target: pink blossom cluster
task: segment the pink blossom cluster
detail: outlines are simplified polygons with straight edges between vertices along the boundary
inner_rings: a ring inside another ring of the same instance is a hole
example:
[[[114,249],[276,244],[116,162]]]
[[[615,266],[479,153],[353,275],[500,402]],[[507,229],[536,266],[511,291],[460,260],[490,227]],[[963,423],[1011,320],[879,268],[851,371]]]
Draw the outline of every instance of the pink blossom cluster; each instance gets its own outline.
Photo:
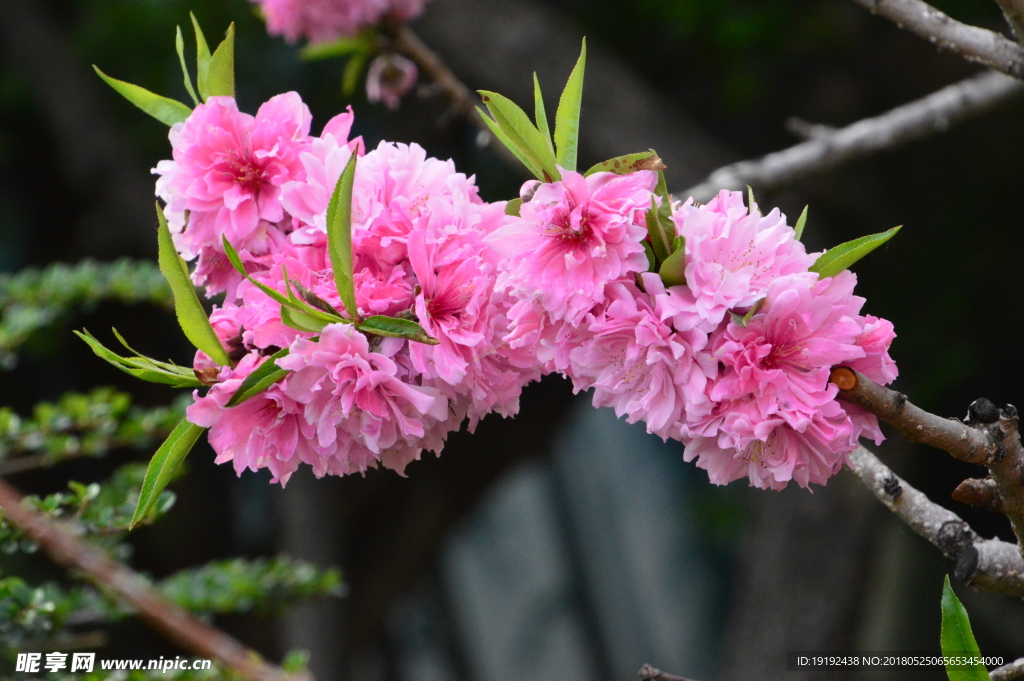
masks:
[[[514,415],[523,385],[557,371],[630,422],[644,422],[649,432],[685,443],[685,454],[721,485],[746,476],[755,487],[821,484],[839,470],[862,435],[881,441],[875,417],[839,399],[828,375],[834,365],[850,366],[883,385],[897,377],[888,349],[895,336],[890,322],[860,313],[865,300],[852,294],[857,277],[848,271],[823,279],[809,269],[815,262],[777,208],[765,215],[736,192],[723,191],[705,206],[690,201],[670,206],[675,230],[685,241],[685,283],[668,286],[650,266],[647,221],[658,177],[650,169],[627,174],[562,172],[559,182],[524,184],[518,215],[507,215],[505,203],[484,203],[471,180],[417,146],[386,143],[367,153],[360,138],[350,139],[352,111],[334,117],[317,137],[310,134],[311,115],[295,92],[273,97],[253,116],[239,112],[233,98],[213,97],[170,131],[174,157],[157,165],[157,185],[176,247],[186,260],[197,260],[192,279],[210,295],[224,294],[210,321],[235,363],[221,368],[200,351],[194,367],[213,384],[187,411],[190,422],[207,428],[219,462],[232,461],[236,470],[267,468],[283,483],[304,461],[319,475],[353,473],[381,464],[400,472],[425,449],[439,454],[448,433],[492,413]],[[357,155],[352,204],[353,276],[358,314],[414,319],[438,344],[371,335],[342,320],[316,333],[299,331],[282,321],[281,306],[253,281],[283,293],[289,283],[344,311],[328,251],[326,215],[331,194],[352,154]],[[284,348],[289,352],[276,362],[288,375],[258,395],[231,407],[228,403],[246,377]],[[223,250],[225,237],[239,255],[249,278],[235,271]]]
[[[688,201],[672,208],[677,234],[685,239],[685,284],[665,287],[659,275],[650,272],[642,241],[647,235],[645,216],[657,178],[651,170],[621,176],[598,172],[588,177],[563,170],[561,182],[524,185],[521,213],[485,239],[504,259],[497,285],[511,298],[509,346],[532,353],[547,371],[559,371],[572,380],[576,391],[592,389],[594,406],[609,406],[630,422],[644,421],[649,432],[685,443],[685,457],[708,471],[711,481],[721,485],[745,476],[757,487],[780,489],[793,480],[802,486],[824,482],[840,469],[862,434],[881,441],[876,417],[837,399],[837,387],[829,382],[830,368],[843,363],[882,383],[894,381],[896,368],[887,351],[895,335],[891,322],[859,314],[865,300],[852,294],[856,278],[849,270],[825,280],[808,270],[817,258],[808,254],[778,209],[762,216],[755,206],[745,207],[741,193],[724,191],[705,206]]]
[[[427,0],[252,0],[259,5],[265,17],[269,34],[284,36],[290,43],[305,38],[314,43],[330,41],[354,35],[363,29],[378,23],[386,16],[402,21],[409,21],[420,15]]]
[[[253,116],[239,112],[233,98],[213,97],[170,131],[174,157],[157,165],[157,194],[162,198],[177,250],[187,259],[198,259],[192,277],[209,295],[224,294],[210,321],[236,364],[219,368],[201,351],[196,358],[197,374],[212,377],[213,386],[188,409],[188,420],[206,428],[218,462],[232,461],[236,470],[268,468],[282,484],[304,462],[318,475],[353,473],[381,464],[400,472],[424,450],[441,451],[446,435],[468,421],[471,430],[486,413],[515,414],[522,386],[541,374],[530,357],[507,347],[500,339],[507,334],[506,298],[495,293],[498,257],[484,239],[505,223],[504,205],[481,202],[472,179],[456,172],[453,163],[427,157],[422,147],[384,142],[365,154],[362,139],[350,139],[351,110],[330,120],[319,137],[309,135],[311,115],[296,93],[274,96]],[[286,292],[286,276],[338,310],[344,310],[328,254],[326,211],[337,181],[352,155],[357,154],[352,206],[353,274],[359,314],[414,318],[438,344],[364,334],[347,322],[330,323],[320,333],[300,332],[282,322],[281,307],[252,281]],[[227,404],[244,380],[273,353],[290,350],[276,365],[290,373],[265,391],[232,407]],[[232,268],[223,249],[224,237],[237,251],[252,282]]]

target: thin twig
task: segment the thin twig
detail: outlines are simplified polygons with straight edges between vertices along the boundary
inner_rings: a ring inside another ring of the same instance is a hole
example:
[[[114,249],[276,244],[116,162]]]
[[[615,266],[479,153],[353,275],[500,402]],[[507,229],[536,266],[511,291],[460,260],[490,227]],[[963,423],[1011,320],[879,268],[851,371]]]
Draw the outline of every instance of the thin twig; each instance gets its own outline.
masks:
[[[911,529],[934,545],[948,558],[956,563],[955,576],[962,581],[1002,594],[1024,598],[1024,561],[1015,545],[995,539],[982,539],[956,514],[938,505],[893,472],[873,454],[864,447],[860,447],[847,456],[850,468],[876,497]]]
[[[199,620],[161,595],[143,577],[107,556],[104,552],[81,539],[67,526],[48,521],[37,512],[21,504],[22,494],[0,478],[0,507],[5,515],[41,546],[51,559],[67,568],[81,572],[98,587],[131,604],[141,619],[170,640],[198,656],[214,660],[251,681],[312,681],[308,675],[290,675],[263,660],[259,655],[222,631]]]
[[[1024,41],[1024,0],[997,0],[1006,20],[1018,42]]]
[[[1016,661],[993,670],[989,673],[991,681],[1012,681],[1016,679],[1024,677],[1024,657]]]
[[[906,439],[927,444],[946,451],[955,457],[966,462],[986,466],[998,492],[1001,512],[1009,518],[1017,538],[1020,552],[1024,557],[1024,451],[1019,434],[1019,418],[1017,410],[1012,404],[999,408],[983,397],[970,405],[967,422],[943,418],[925,411],[910,403],[904,395],[879,385],[858,372],[843,366],[832,370],[832,380],[840,389],[841,398],[868,410],[900,431]]]
[[[722,189],[742,190],[747,184],[762,192],[790,184],[800,179],[832,169],[851,160],[896,147],[946,130],[952,125],[990,110],[1024,92],[1024,85],[1015,79],[998,73],[986,72],[944,88],[921,99],[895,108],[879,116],[861,120],[846,127],[827,132],[816,126],[816,134],[810,139],[787,149],[769,154],[759,159],[744,161],[725,166],[715,171],[704,182],[676,195],[682,199],[691,196],[698,201],[706,201]]]
[[[949,49],[970,61],[980,63],[1017,78],[1024,77],[1024,47],[993,31],[959,22],[921,0],[853,0],[874,13],[888,18],[901,27],[931,42],[940,48]]]
[[[692,681],[691,679],[663,672],[649,664],[644,664],[638,673],[639,681]]]

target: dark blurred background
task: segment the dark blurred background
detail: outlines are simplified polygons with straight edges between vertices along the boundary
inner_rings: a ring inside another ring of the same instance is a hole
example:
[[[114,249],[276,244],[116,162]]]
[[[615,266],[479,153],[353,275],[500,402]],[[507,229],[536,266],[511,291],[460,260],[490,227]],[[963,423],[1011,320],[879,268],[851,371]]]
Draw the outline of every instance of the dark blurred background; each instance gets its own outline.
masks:
[[[681,458],[681,451],[592,408],[558,378],[528,387],[516,420],[487,419],[474,435],[455,434],[441,457],[414,462],[404,479],[387,470],[339,480],[297,474],[284,490],[268,485],[268,476],[218,468],[205,444],[192,453],[170,517],[134,536],[135,566],[157,577],[214,558],[282,552],[343,568],[350,593],[342,600],[299,607],[279,616],[220,618],[217,623],[271,657],[306,647],[320,681],[479,681],[561,679],[625,681],[645,662],[701,681],[787,678],[944,679],[943,669],[816,674],[785,672],[786,650],[938,651],[940,581],[952,566],[888,515],[849,473],[814,491],[757,492],[740,483],[719,489]],[[525,103],[536,69],[552,106],[585,34],[590,48],[580,165],[654,146],[668,162],[670,190],[682,191],[722,164],[790,146],[787,118],[841,126],[927,94],[977,69],[843,0],[434,0],[414,27],[471,87],[497,90]],[[193,10],[212,39],[236,21],[238,100],[248,112],[276,93],[297,89],[314,113],[314,131],[350,103],[369,147],[384,139],[417,143],[476,177],[485,200],[513,197],[523,178],[480,142],[476,127],[447,113],[444,98],[424,85],[395,112],[341,95],[342,61],[302,62],[295,47],[270,37],[246,0],[0,0],[0,272],[83,258],[155,257],[152,166],[170,155],[166,129],[105,88],[88,66],[184,101],[172,36]],[[1024,240],[1020,162],[1024,154],[1024,105],[1019,101],[937,137],[845,167],[757,200],[795,217],[809,203],[808,245],[815,250],[903,223],[898,239],[856,266],[867,312],[893,320],[899,336],[891,351],[902,371],[896,386],[929,411],[959,416],[977,396],[1022,405],[1020,346]],[[142,353],[186,363],[191,352],[171,317],[156,309],[109,304],[36,333],[13,370],[0,371],[0,402],[26,413],[36,401],[104,383],[132,392],[141,404],[169,404],[171,391],[134,381],[95,358],[69,331],[84,325],[102,332],[114,324]],[[893,441],[883,448],[883,458],[907,479],[968,519],[981,534],[1012,538],[1008,522],[949,502],[951,489],[975,471],[936,451]],[[1024,656],[1024,609],[1018,601],[960,588],[983,652]],[[12,478],[26,492],[57,492],[71,478],[88,482],[103,477],[125,454],[108,461],[80,461]],[[135,623],[113,629],[109,657],[154,656],[172,650]],[[959,19],[1003,31],[995,2],[946,0],[935,4]]]

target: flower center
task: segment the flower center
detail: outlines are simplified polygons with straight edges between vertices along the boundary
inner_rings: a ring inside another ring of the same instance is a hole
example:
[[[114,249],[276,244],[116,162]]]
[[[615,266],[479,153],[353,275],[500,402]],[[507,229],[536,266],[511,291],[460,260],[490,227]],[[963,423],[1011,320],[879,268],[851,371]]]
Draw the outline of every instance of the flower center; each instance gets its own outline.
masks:
[[[233,151],[224,156],[224,171],[234,183],[245,188],[251,193],[256,194],[266,179],[264,169],[259,166],[256,161],[247,155]]]
[[[575,246],[583,244],[590,240],[594,230],[590,225],[590,216],[587,203],[578,207],[573,207],[568,210],[558,209],[548,229],[549,235]]]
[[[426,303],[426,307],[428,314],[435,319],[442,317],[456,317],[465,310],[471,297],[471,287],[466,285],[448,287],[440,291]]]

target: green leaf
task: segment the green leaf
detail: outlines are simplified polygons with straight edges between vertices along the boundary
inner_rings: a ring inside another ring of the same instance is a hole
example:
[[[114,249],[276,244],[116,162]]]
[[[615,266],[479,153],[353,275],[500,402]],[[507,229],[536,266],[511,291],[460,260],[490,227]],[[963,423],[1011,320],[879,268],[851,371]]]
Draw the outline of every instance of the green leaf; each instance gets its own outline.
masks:
[[[344,37],[332,42],[307,44],[299,52],[300,58],[310,61],[339,57],[360,52],[370,52],[373,46],[371,41],[365,34],[351,37]]]
[[[746,327],[747,325],[754,315],[758,313],[766,301],[766,298],[762,298],[757,300],[745,314],[741,315],[737,313],[730,311],[730,314],[734,323],[741,327]]]
[[[805,227],[808,215],[809,206],[805,206],[794,227],[796,241],[800,241]]]
[[[553,155],[554,150],[541,89],[536,72],[533,73],[534,85],[535,107],[535,116],[536,126],[546,142]]]
[[[884,244],[899,232],[902,226],[897,226],[885,232],[866,236],[840,245],[830,249],[821,255],[809,269],[812,272],[817,272],[822,279],[834,276],[845,270],[880,246]]]
[[[674,235],[674,229],[665,221],[656,199],[652,196],[652,203],[646,214],[646,219],[651,245],[658,262],[665,262],[672,252],[671,245],[671,240]]]
[[[227,30],[225,38],[216,49],[212,55],[206,80],[206,98],[214,96],[225,96],[234,97],[235,92],[234,75],[234,45],[235,27],[233,22]]]
[[[347,62],[343,72],[342,81],[342,94],[347,97],[353,96],[358,88],[363,69],[369,57],[369,53],[365,52],[359,52],[354,54]]]
[[[357,159],[357,155],[353,152],[336,185],[328,206],[326,220],[329,255],[338,292],[351,319],[358,320],[359,316],[356,302],[353,269],[351,219],[352,211],[352,195]]]
[[[521,154],[530,159],[530,163],[541,172],[537,178],[548,183],[561,179],[556,166],[556,158],[549,143],[521,108],[509,99],[497,93],[481,90],[479,93],[497,125],[515,148],[509,147],[515,153],[517,147]]]
[[[330,322],[287,306],[281,305],[280,314],[282,323],[291,328],[302,332],[319,333]]]
[[[101,79],[130,102],[148,114],[166,125],[171,126],[188,118],[192,110],[181,102],[155,94],[139,86],[109,77],[94,65],[92,66]]]
[[[557,162],[559,166],[572,171],[576,170],[579,127],[586,57],[586,41],[584,37],[582,45],[580,56],[570,76],[560,98],[556,114],[554,138],[557,151]]]
[[[657,260],[655,256],[649,241],[644,239],[643,244],[646,257],[647,255],[648,265],[648,271],[654,271],[657,267]]]
[[[753,191],[751,186],[747,185],[748,212],[752,214],[755,209],[755,200]],[[760,214],[760,211],[757,212]]]
[[[175,250],[169,228],[162,210],[158,203],[156,209],[159,223],[158,232],[158,262],[160,269],[170,285],[174,299],[176,315],[180,326],[188,339],[195,347],[204,352],[219,365],[226,366],[231,365],[227,352],[214,331],[205,311],[200,302],[190,279],[186,263]]]
[[[544,182],[544,172],[535,163],[534,159],[523,152],[519,148],[501,128],[501,127],[478,107],[476,109],[480,118],[488,127],[498,140],[522,162],[527,169],[536,177]]]
[[[974,637],[966,610],[952,589],[947,575],[944,581],[941,603],[942,617],[940,642],[943,655],[949,657],[980,657],[981,653]],[[972,665],[946,665],[949,681],[989,681],[989,675],[985,666],[979,663]]]
[[[641,170],[661,171],[667,168],[653,149],[648,151],[624,155],[610,159],[594,165],[584,173],[585,177],[598,172],[612,172],[620,175],[624,175]]]
[[[410,320],[378,315],[374,315],[363,320],[357,327],[360,331],[381,336],[402,338],[431,345],[438,345],[439,341],[428,335],[426,331],[418,324]]]
[[[685,237],[675,237],[673,241],[673,252],[662,263],[658,271],[660,277],[666,286],[672,286],[685,284],[685,267],[686,263],[685,258]]]
[[[184,54],[184,44],[182,32],[180,26],[176,26],[176,31],[175,44],[184,80],[184,85],[195,105],[199,105],[200,103],[193,86],[191,78],[189,74]]]
[[[285,348],[273,354],[244,379],[242,383],[227,403],[227,407],[235,406],[256,395],[282,379],[290,372],[277,366],[276,360],[288,355],[289,349]]]
[[[194,445],[198,438],[205,429],[183,419],[175,428],[153,456],[148,467],[140,492],[139,499],[129,527],[132,528],[147,515],[172,477],[175,471]]]
[[[136,357],[123,357],[108,349],[87,331],[72,331],[87,343],[96,355],[120,370],[142,380],[171,386],[177,388],[196,388],[204,386],[191,369],[157,361],[140,355]]]
[[[209,97],[207,86],[211,56],[207,42],[198,22],[194,14],[190,13],[191,20],[193,25],[196,39],[197,49],[197,86],[201,97],[205,100]]]
[[[523,200],[518,198],[507,202],[504,212],[506,215],[519,216]]]

